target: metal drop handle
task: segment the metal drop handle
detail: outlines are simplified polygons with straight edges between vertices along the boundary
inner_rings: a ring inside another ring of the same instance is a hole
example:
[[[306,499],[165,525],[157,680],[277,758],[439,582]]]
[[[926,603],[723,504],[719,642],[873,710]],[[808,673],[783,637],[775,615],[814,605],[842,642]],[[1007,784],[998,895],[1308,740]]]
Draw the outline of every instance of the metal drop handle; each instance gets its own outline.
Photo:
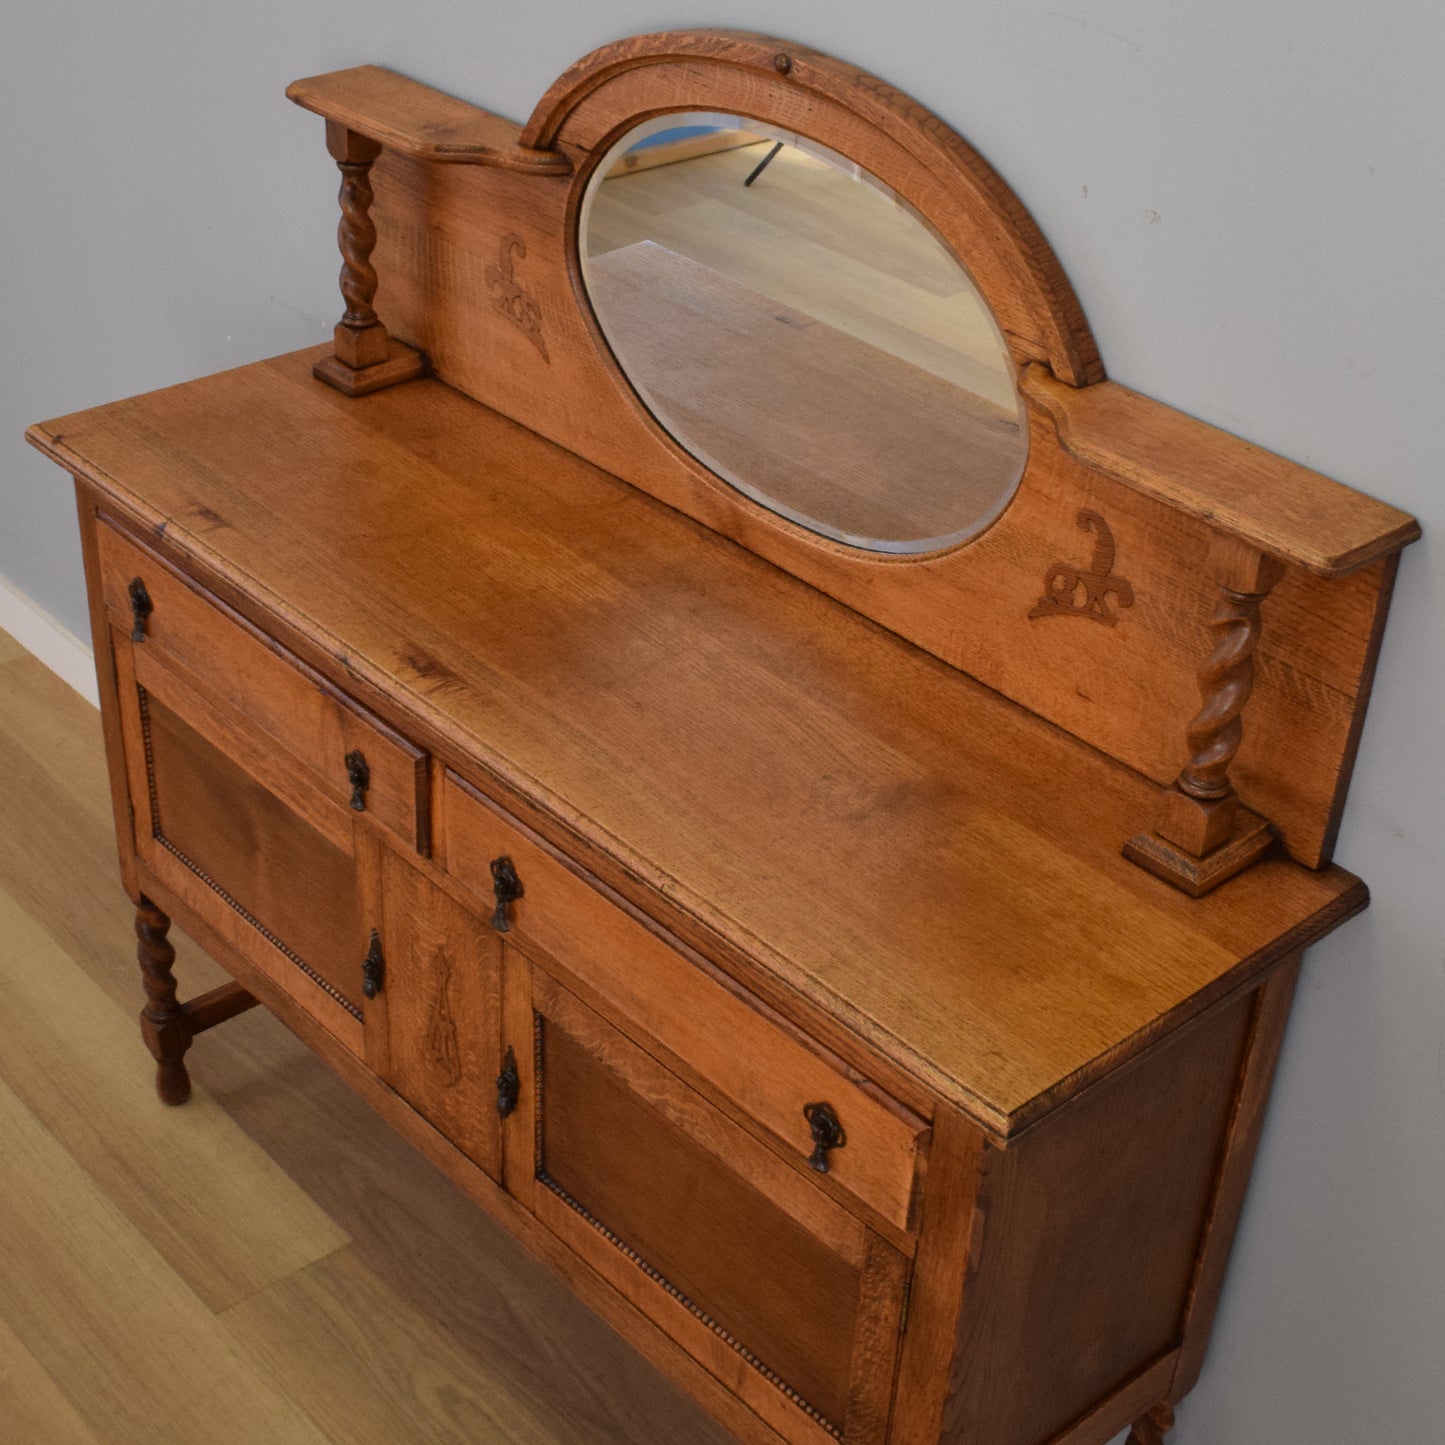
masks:
[[[348,780],[352,788],[350,807],[356,811],[366,811],[365,795],[370,783],[370,773],[369,766],[363,753],[358,748],[346,754],[344,761]]]
[[[846,1145],[846,1134],[832,1106],[823,1102],[804,1104],[803,1114],[809,1124],[814,1148],[808,1160],[810,1167],[820,1173],[829,1173],[829,1153]]]
[[[517,1105],[520,1089],[520,1078],[515,1054],[511,1046],[508,1046],[501,1073],[496,1078],[497,1092],[496,1108],[499,1115],[503,1120],[513,1113]]]
[[[133,628],[130,639],[138,644],[146,639],[146,621],[154,609],[154,605],[142,578],[137,576],[129,584],[128,593],[133,615]]]
[[[508,909],[511,903],[523,896],[525,890],[510,857],[504,855],[492,861],[490,867],[496,904],[490,925],[499,933],[509,932],[511,927]]]
[[[367,953],[362,963],[362,991],[366,999],[371,1000],[375,998],[381,989],[384,979],[385,965],[380,937],[377,929],[372,929]]]

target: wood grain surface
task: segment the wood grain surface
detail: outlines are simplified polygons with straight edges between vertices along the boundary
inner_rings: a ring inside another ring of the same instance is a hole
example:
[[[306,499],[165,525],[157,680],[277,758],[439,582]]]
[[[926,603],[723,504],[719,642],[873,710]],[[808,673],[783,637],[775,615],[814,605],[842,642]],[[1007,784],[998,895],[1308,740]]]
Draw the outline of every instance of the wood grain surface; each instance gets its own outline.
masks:
[[[1203,900],[1185,899],[1119,857],[1118,847],[1156,807],[1154,786],[741,549],[435,381],[351,401],[312,380],[308,351],[52,423],[32,434],[49,452],[105,489],[115,509],[165,547],[178,538],[229,602],[266,608],[281,639],[406,736],[506,803],[805,1028],[817,1014],[836,1015],[853,1035],[847,1056],[870,1078],[878,1071],[861,1044],[1002,1135],[1018,1130],[1169,1026],[1364,905],[1364,889],[1347,873],[1266,861]]]
[[[566,174],[571,164],[559,153],[519,147],[520,126],[379,66],[365,65],[294,81],[285,92],[298,105],[386,146],[436,162],[495,166],[531,172]]]
[[[1341,576],[1397,551],[1421,535],[1417,520],[1401,510],[1112,382],[1082,389],[1061,385],[1041,368],[1029,367],[1024,378],[1025,392],[1042,406],[1056,424],[1065,447],[1082,461],[1129,482],[1140,490],[1210,521],[1211,525],[1275,557],[1326,578]]]

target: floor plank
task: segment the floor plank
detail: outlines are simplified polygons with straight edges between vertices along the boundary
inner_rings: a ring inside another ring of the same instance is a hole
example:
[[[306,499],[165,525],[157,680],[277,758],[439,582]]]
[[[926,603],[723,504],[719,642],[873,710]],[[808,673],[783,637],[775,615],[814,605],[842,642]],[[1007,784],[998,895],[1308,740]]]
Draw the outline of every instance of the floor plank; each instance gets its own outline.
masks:
[[[6,1439],[42,1445],[100,1445],[97,1436],[88,1428],[65,1396],[10,1327],[0,1319],[0,1415]]]
[[[185,1286],[139,1232],[114,1207],[8,1087],[0,1083],[0,1136],[4,1141],[0,1181],[0,1314],[51,1379],[58,1383],[82,1420],[109,1445],[253,1445],[318,1445],[325,1437],[240,1360],[224,1326]]]
[[[116,1007],[0,887],[0,934],[11,943],[0,955],[0,990],[7,1002],[0,1014],[0,1077],[210,1309],[218,1311],[346,1244],[347,1236],[199,1087],[186,1108],[162,1107],[155,1096],[133,1013]]]
[[[526,1387],[525,1373],[513,1377],[511,1352],[496,1357],[465,1351],[436,1319],[409,1304],[369,1269],[353,1246],[248,1299],[225,1314],[225,1321],[279,1389],[300,1400],[331,1439],[351,1445],[385,1445],[404,1440],[410,1445],[465,1445],[469,1442],[504,1440],[520,1445],[545,1445],[578,1433],[573,1399],[537,1395]],[[510,1313],[504,1298],[493,1302],[502,1314]],[[372,1326],[377,1319],[386,1321],[382,1332]]]

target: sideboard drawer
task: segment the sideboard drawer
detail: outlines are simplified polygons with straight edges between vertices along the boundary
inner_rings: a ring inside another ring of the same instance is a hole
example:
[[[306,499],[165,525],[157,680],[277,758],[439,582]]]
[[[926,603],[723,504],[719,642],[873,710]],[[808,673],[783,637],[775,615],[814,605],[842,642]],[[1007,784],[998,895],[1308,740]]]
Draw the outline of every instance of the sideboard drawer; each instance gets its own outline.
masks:
[[[165,655],[167,666],[209,701],[246,717],[309,771],[322,794],[368,815],[415,850],[428,851],[426,756],[332,687],[301,662],[255,634],[247,625],[175,574],[166,562],[106,524],[97,528],[104,597],[110,621],[142,647]]]
[[[601,998],[624,1030],[644,1032],[649,1048],[672,1054],[728,1103],[780,1141],[796,1160],[806,1160],[902,1231],[911,1228],[919,1150],[928,1128],[924,1121],[850,1077],[773,1018],[763,1006],[709,975],[525,832],[465,782],[448,773],[444,793],[446,864],[451,873],[477,892],[493,898],[492,860],[509,857],[525,891],[507,907],[508,923],[520,941],[537,945]],[[843,1129],[844,1143],[826,1151],[817,1150],[808,1115],[824,1104]]]

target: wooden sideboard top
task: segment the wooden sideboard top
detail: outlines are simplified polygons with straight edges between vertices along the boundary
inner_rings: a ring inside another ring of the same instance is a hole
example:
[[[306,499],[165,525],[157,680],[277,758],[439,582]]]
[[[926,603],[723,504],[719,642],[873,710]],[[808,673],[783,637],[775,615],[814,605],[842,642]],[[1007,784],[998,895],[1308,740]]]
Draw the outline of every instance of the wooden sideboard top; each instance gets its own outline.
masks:
[[[674,913],[728,965],[751,957],[766,996],[801,992],[999,1137],[1019,1131],[1117,1061],[1365,905],[1365,888],[1348,872],[1266,860],[1202,900],[1190,899],[1120,857],[1120,844],[1154,818],[1156,785],[701,525],[443,384],[424,380],[350,400],[310,375],[329,347],[307,350],[39,425],[29,439],[113,499],[118,513],[195,569],[243,612],[280,619],[272,631],[424,744],[529,807],[541,830],[611,864],[602,876],[667,922]]]

